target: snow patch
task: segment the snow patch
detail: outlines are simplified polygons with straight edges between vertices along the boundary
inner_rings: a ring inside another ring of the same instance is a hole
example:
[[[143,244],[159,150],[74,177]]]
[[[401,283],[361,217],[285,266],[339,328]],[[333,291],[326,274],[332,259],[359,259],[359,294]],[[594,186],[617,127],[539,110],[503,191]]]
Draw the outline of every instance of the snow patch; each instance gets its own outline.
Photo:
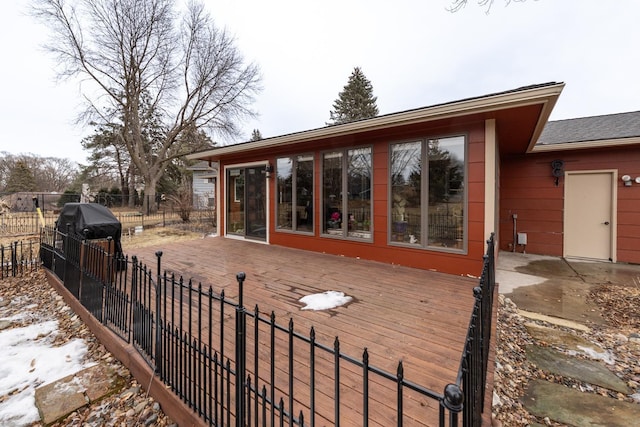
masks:
[[[502,406],[502,402],[499,396],[495,390],[493,392],[492,406],[495,407]]]
[[[298,301],[306,305],[301,310],[314,310],[314,311],[331,309],[345,304],[352,301],[352,297],[346,296],[343,292],[335,291],[326,291],[322,293],[309,295],[302,298]]]
[[[0,404],[0,425],[23,426],[29,425],[40,420],[39,414],[35,404],[35,388],[41,385],[52,382],[86,368],[82,361],[87,351],[87,344],[82,339],[75,339],[55,348],[52,344],[58,332],[58,321],[47,321],[19,328],[7,329],[0,332],[0,359],[2,363],[0,375],[0,396],[12,395]]]
[[[601,360],[607,364],[611,365],[615,364],[615,359],[613,355],[610,351],[599,352],[590,347],[586,347],[578,345],[577,347],[584,353],[589,357],[595,360]]]

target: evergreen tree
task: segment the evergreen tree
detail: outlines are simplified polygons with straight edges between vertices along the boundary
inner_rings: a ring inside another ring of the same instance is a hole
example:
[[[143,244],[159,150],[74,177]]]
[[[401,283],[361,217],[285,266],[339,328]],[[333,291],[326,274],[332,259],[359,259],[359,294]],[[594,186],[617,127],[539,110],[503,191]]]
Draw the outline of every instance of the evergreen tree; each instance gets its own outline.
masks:
[[[254,129],[252,133],[250,141],[258,141],[263,139],[263,138],[260,131],[258,129]]]
[[[31,192],[36,190],[36,181],[34,176],[30,169],[27,167],[26,163],[22,161],[18,161],[8,177],[5,191],[9,193],[22,192]]]
[[[374,117],[378,115],[378,109],[376,104],[377,98],[373,96],[373,90],[372,85],[359,67],[355,67],[346,84],[333,104],[333,109],[330,113],[330,121],[326,125],[334,125]]]

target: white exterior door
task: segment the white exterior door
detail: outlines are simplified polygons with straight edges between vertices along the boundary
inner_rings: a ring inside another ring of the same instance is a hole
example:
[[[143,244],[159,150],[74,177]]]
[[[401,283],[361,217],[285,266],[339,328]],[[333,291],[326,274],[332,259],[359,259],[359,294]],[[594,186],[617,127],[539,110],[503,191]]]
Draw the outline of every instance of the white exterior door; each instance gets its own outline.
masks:
[[[564,217],[564,257],[571,257],[615,261],[615,211],[616,175],[615,171],[582,171],[578,172],[566,172],[565,178]]]

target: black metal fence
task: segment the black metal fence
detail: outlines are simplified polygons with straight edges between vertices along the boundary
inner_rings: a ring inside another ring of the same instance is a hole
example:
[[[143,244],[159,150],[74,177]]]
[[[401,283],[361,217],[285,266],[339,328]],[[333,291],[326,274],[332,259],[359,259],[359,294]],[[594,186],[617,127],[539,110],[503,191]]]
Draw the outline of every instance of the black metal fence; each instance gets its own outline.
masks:
[[[22,275],[26,272],[32,271],[38,269],[40,264],[39,255],[39,250],[40,246],[38,242],[26,241],[16,241],[6,245],[0,245],[0,280],[9,277],[16,277]]]
[[[0,214],[0,236],[38,235],[42,226],[42,220],[47,225],[53,225],[58,216],[59,215],[52,212],[43,213],[41,218],[38,212],[32,212],[8,213]]]
[[[14,236],[37,235],[42,231],[42,221],[47,226],[53,226],[59,216],[59,212],[49,211],[40,215],[36,212],[6,213],[0,215],[0,236]],[[154,213],[146,214],[139,212],[113,212],[114,216],[122,223],[123,234],[135,233],[137,227],[148,228],[158,226],[165,226],[184,222],[178,211],[170,210],[163,210]],[[216,223],[216,213],[214,209],[191,210],[189,224],[193,229],[215,229]]]
[[[485,392],[490,350],[495,291],[495,237],[493,233],[487,243],[487,251],[483,258],[483,268],[479,285],[473,289],[475,300],[467,335],[465,349],[462,356],[458,377],[455,385],[449,388],[451,395],[447,402],[456,405],[451,409],[453,415],[458,407],[462,405],[463,426],[480,426],[485,402]]]
[[[367,349],[357,358],[341,352],[339,337],[330,345],[317,342],[313,327],[306,333],[297,330],[292,319],[286,324],[278,323],[274,313],[262,312],[258,306],[248,310],[243,301],[244,273],[238,273],[239,296],[237,301],[230,300],[225,295],[162,270],[162,253],[157,251],[157,265],[150,269],[135,259],[114,257],[112,241],[89,242],[48,229],[43,231],[40,255],[44,266],[54,272],[63,282],[65,286],[98,320],[136,348],[164,383],[203,419],[211,425],[267,426],[363,425],[424,425],[457,426],[480,426],[482,414],[491,329],[494,282],[493,235],[489,242],[480,284],[474,291],[476,299],[457,380],[440,393],[428,389],[405,378],[401,361],[393,373],[371,366]]]

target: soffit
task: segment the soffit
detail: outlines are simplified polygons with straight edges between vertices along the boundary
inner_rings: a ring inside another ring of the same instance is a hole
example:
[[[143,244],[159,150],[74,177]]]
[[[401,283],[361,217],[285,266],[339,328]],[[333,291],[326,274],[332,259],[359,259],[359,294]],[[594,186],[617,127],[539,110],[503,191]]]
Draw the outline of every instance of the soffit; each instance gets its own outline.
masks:
[[[381,135],[386,132],[397,133],[404,127],[409,128],[425,124],[441,126],[495,118],[501,153],[529,152],[535,144],[564,86],[564,83],[546,83],[488,95],[396,113],[339,125],[331,126],[218,148],[190,154],[186,158],[213,161],[217,161],[228,156],[235,156],[257,151],[277,152],[282,149],[290,149],[292,145],[304,144],[308,142],[333,140],[343,142],[369,136]]]

